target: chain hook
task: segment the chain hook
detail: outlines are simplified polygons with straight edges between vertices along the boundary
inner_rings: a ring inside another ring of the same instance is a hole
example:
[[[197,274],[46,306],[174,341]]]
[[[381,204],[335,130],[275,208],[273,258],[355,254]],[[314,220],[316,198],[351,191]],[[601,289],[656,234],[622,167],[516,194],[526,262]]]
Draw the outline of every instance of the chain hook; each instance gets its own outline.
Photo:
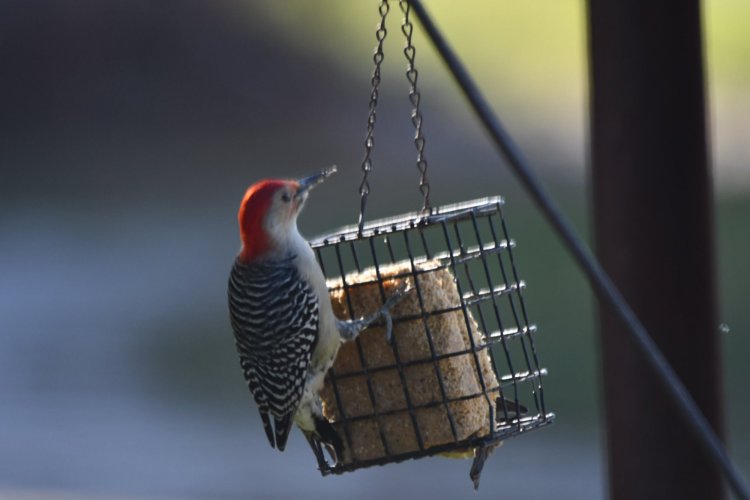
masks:
[[[422,123],[423,119],[420,107],[421,96],[417,86],[418,72],[415,66],[416,50],[412,42],[413,26],[409,18],[410,10],[410,4],[408,0],[399,0],[399,5],[404,15],[401,30],[407,40],[403,51],[408,63],[406,74],[409,85],[409,99],[412,105],[411,121],[415,129],[414,142],[417,152],[417,166],[420,176],[419,189],[423,198],[422,211],[429,211],[431,207],[429,196],[430,192],[430,185],[427,179],[427,162],[424,152],[426,141],[422,131]],[[358,224],[358,231],[361,236],[363,230],[367,200],[370,193],[369,174],[372,170],[372,153],[374,146],[374,132],[377,116],[376,110],[379,98],[379,88],[381,81],[381,67],[384,57],[383,45],[387,34],[386,18],[390,8],[388,0],[381,0],[378,8],[380,16],[380,20],[376,30],[377,45],[373,57],[373,61],[375,66],[371,80],[371,87],[365,144],[365,153],[361,166],[363,177],[359,188],[359,192],[361,200]]]

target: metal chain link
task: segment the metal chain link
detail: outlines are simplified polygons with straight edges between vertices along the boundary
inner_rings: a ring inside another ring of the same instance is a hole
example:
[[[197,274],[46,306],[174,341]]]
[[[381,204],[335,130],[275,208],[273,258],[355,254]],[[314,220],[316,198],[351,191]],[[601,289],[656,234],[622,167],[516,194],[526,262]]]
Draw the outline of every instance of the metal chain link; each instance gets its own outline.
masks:
[[[412,105],[411,121],[415,128],[414,144],[417,150],[417,167],[420,173],[420,180],[419,189],[423,197],[423,205],[422,210],[429,210],[431,205],[429,199],[430,187],[427,177],[427,162],[424,153],[425,143],[426,141],[422,132],[422,115],[420,109],[420,104],[421,96],[417,86],[418,72],[415,66],[415,60],[416,50],[412,43],[413,25],[409,18],[411,6],[408,0],[399,0],[399,5],[404,15],[404,17],[401,29],[406,38],[406,45],[403,51],[408,63],[406,74],[407,79],[410,85],[409,95],[409,99]]]
[[[386,23],[386,17],[390,9],[388,0],[381,0],[379,7],[380,20],[376,32],[377,46],[373,58],[375,67],[371,81],[372,90],[370,95],[368,119],[367,122],[367,132],[365,140],[365,155],[361,167],[363,174],[363,178],[359,190],[361,201],[358,225],[360,234],[362,232],[364,221],[364,217],[367,200],[370,190],[368,175],[372,168],[372,163],[371,156],[374,143],[374,129],[376,121],[376,110],[379,94],[379,87],[381,80],[381,64],[384,58],[383,44],[387,34]]]

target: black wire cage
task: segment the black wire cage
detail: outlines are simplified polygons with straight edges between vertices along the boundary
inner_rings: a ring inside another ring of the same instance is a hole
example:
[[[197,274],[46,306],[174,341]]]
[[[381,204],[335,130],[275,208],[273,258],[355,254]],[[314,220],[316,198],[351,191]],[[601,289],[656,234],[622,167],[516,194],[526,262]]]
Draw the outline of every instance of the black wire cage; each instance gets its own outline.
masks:
[[[373,452],[350,453],[347,459],[331,466],[320,448],[314,449],[320,471],[324,476],[431,455],[471,456],[478,450],[492,449],[506,439],[550,424],[555,419],[545,406],[542,378],[547,372],[541,367],[534,339],[536,328],[529,320],[523,298],[524,282],[519,278],[513,252],[516,243],[510,239],[502,211],[503,199],[495,196],[345,228],[311,242],[328,282],[331,295],[338,295],[344,314],[353,319],[363,315],[356,295],[368,287],[376,292],[379,305],[387,299],[389,285],[399,280],[410,283],[413,307],[409,311],[393,309],[393,340],[385,340],[382,326],[366,330],[351,344],[354,362],[345,367],[337,361],[325,380],[335,410],[329,416],[348,450],[356,450],[364,438]],[[436,303],[425,279],[437,272],[448,277],[437,294],[450,300]],[[444,336],[454,335],[461,330],[463,342],[446,347]],[[369,353],[378,348],[389,355],[375,362]],[[419,342],[425,347],[418,357],[408,353]],[[361,393],[352,399],[351,388],[356,382]],[[471,416],[466,413],[467,404],[473,404]],[[390,383],[383,382],[389,373],[393,377]],[[467,421],[474,421],[473,428],[465,428]],[[417,331],[407,325],[422,325]]]

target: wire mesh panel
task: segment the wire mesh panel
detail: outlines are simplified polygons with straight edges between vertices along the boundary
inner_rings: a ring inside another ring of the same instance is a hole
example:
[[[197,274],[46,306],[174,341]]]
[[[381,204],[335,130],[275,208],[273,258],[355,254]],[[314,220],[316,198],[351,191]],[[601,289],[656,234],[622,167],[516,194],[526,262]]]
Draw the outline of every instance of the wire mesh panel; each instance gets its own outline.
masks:
[[[330,465],[319,447],[316,454],[322,475],[437,454],[470,457],[474,449],[492,446],[507,438],[549,424],[555,417],[545,409],[542,378],[547,372],[541,368],[533,338],[535,327],[529,322],[522,295],[525,284],[519,279],[513,256],[514,243],[509,236],[502,214],[502,198],[493,197],[365,224],[364,228],[350,227],[311,242],[326,276],[337,315],[354,319],[371,312],[364,309],[380,306],[400,286],[409,286],[405,299],[392,310],[393,336],[387,340],[384,325],[368,328],[352,344],[343,346],[327,378],[323,400],[324,410],[343,440],[346,452],[336,465]]]

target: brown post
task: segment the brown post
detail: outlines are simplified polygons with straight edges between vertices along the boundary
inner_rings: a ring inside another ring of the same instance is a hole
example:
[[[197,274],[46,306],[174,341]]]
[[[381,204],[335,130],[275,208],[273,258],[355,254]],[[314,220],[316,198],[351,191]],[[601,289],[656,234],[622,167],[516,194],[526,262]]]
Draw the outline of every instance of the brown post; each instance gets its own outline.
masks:
[[[598,257],[720,435],[722,431],[722,398],[720,368],[720,343],[716,310],[712,189],[706,137],[700,1],[696,0],[588,0],[591,91],[592,175],[596,250]],[[720,499],[724,494],[720,472],[703,453],[612,311],[601,308],[601,341],[609,470],[609,489],[611,499]]]

